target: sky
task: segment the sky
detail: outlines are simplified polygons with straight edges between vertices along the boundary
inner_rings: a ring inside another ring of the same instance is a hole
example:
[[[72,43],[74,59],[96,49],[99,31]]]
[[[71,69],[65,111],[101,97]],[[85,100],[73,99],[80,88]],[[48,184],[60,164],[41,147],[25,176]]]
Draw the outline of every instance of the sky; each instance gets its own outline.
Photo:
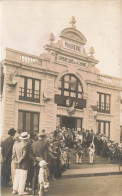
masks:
[[[0,30],[1,37],[0,42],[1,58],[4,58],[4,52],[6,47],[36,55],[40,55],[43,51],[43,46],[49,42],[50,33],[53,33],[57,41],[59,35],[62,30],[71,26],[69,23],[74,15],[76,19],[76,28],[86,37],[87,41],[85,48],[88,53],[91,46],[95,49],[95,58],[100,61],[97,66],[101,73],[118,77],[122,78],[122,13],[122,0],[102,0],[92,1],[94,0],[78,1],[79,0],[73,1],[69,0],[65,1],[46,1],[33,1],[9,1],[3,0],[5,1],[1,1]]]

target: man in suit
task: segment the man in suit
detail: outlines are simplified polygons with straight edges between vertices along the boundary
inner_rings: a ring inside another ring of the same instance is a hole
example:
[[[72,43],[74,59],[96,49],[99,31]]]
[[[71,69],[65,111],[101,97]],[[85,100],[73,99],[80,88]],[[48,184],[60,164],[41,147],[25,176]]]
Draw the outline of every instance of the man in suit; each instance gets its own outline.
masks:
[[[31,157],[33,160],[35,164],[33,168],[33,183],[32,188],[35,195],[36,193],[38,182],[39,166],[39,161],[44,160],[47,162],[48,162],[48,142],[46,140],[46,136],[44,132],[42,132],[42,133],[38,135],[38,140],[34,142],[33,143],[31,147]]]
[[[18,165],[18,169],[16,169],[15,174],[13,186],[13,194],[19,193],[17,194],[19,195],[23,195],[28,194],[28,192],[24,192],[25,188],[25,185],[27,177],[28,170],[31,168],[32,161],[30,157],[29,156],[29,148],[28,141],[30,137],[30,135],[26,132],[22,132],[19,138],[22,141],[18,143],[18,144],[14,146],[13,152],[15,159],[15,161]]]
[[[88,147],[90,147],[91,142],[92,144],[93,139],[93,135],[91,131],[89,129],[87,140],[88,138]]]
[[[2,167],[2,174],[1,174],[2,176],[1,185],[5,187],[6,187],[10,186],[9,181],[10,181],[11,169],[12,152],[12,151],[14,143],[14,137],[16,133],[16,130],[13,128],[11,128],[8,132],[9,137],[8,137],[3,141],[1,145],[2,149],[3,164]]]

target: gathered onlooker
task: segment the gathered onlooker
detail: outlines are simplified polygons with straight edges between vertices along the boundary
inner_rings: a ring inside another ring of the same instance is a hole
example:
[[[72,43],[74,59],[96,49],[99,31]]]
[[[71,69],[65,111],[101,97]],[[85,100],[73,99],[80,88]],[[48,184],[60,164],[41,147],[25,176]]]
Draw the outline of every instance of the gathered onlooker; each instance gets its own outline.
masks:
[[[95,148],[93,143],[91,143],[89,149],[89,163],[92,164],[93,164],[94,158],[94,156]]]
[[[55,172],[54,176],[57,180],[57,178],[61,178],[62,174],[62,170],[61,159],[61,150],[59,146],[57,148],[56,146],[54,151],[55,161]]]
[[[30,136],[27,132],[22,132],[19,138],[22,141],[20,142],[15,146],[14,147],[14,152],[13,152],[15,155],[15,160],[18,165],[18,169],[16,169],[14,180],[13,187],[13,194],[19,193],[17,194],[19,195],[28,194],[28,192],[25,192],[25,187],[27,176],[28,170],[29,170],[31,166],[29,154],[29,151],[27,143]]]
[[[81,165],[82,161],[83,151],[82,147],[81,140],[79,139],[76,146],[76,161],[77,165],[79,162]]]
[[[49,186],[48,178],[47,171],[47,162],[43,160],[42,159],[39,163],[39,168],[40,166],[38,178],[39,188],[39,196],[43,196],[43,193],[49,191],[47,189]]]
[[[49,147],[47,140],[46,142],[46,137],[45,133],[40,133],[38,136],[38,140],[32,143],[31,150],[31,151],[30,155],[33,160],[35,164],[33,167],[33,178],[32,189],[35,195],[37,193],[38,187],[38,182],[39,166],[39,161],[43,160],[42,159],[46,161],[47,162],[48,162],[49,154],[48,145]]]
[[[1,172],[1,185],[5,187],[7,187],[12,186],[8,183],[10,183],[11,167],[12,153],[13,146],[14,144],[14,138],[16,131],[14,128],[11,128],[8,132],[9,137],[8,137],[3,141],[1,145],[2,151],[2,156],[3,160]]]
[[[49,179],[52,180],[56,180],[54,176],[55,174],[55,160],[54,151],[54,147],[52,143],[51,143],[49,147],[49,158],[48,162],[49,172]]]
[[[19,136],[21,135],[17,134],[16,134],[14,138],[15,141],[13,146],[12,157],[11,166],[11,170],[12,184],[14,181],[15,171],[18,167],[16,166],[18,166],[16,158],[16,153],[15,152],[16,144],[17,146],[20,141]]]
[[[66,169],[69,169],[70,167],[70,151],[68,147],[65,147],[66,159]]]
[[[33,172],[33,161],[34,160],[30,159],[30,169],[28,171],[26,183],[26,191],[27,191],[31,192],[32,190],[32,186]],[[28,140],[27,144],[29,156],[30,156],[31,152],[31,148],[32,144],[35,140],[35,134],[30,134],[30,138]]]

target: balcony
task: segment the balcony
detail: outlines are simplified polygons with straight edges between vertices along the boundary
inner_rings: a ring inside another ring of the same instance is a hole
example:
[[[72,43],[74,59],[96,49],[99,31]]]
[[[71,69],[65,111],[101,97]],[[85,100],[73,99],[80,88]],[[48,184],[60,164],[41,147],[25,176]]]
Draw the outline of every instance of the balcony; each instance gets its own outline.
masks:
[[[77,109],[81,109],[86,108],[86,99],[77,98],[73,97],[64,96],[56,94],[55,97],[55,103],[59,106],[67,107],[71,107],[73,104],[74,102],[75,104],[75,108]]]
[[[92,106],[90,107],[94,110],[92,111],[97,111],[97,112],[110,114],[110,104],[108,103],[101,102],[97,102],[97,105],[96,106]]]

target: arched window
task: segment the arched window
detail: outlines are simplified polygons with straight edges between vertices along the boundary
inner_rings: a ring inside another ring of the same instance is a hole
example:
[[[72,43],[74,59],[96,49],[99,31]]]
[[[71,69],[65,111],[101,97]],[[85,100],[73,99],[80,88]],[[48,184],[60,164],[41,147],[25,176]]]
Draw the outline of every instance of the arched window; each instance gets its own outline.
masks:
[[[83,90],[80,80],[75,76],[71,74],[67,74],[63,76],[62,77],[59,82],[59,85],[60,95],[68,97],[81,98],[83,97]]]

